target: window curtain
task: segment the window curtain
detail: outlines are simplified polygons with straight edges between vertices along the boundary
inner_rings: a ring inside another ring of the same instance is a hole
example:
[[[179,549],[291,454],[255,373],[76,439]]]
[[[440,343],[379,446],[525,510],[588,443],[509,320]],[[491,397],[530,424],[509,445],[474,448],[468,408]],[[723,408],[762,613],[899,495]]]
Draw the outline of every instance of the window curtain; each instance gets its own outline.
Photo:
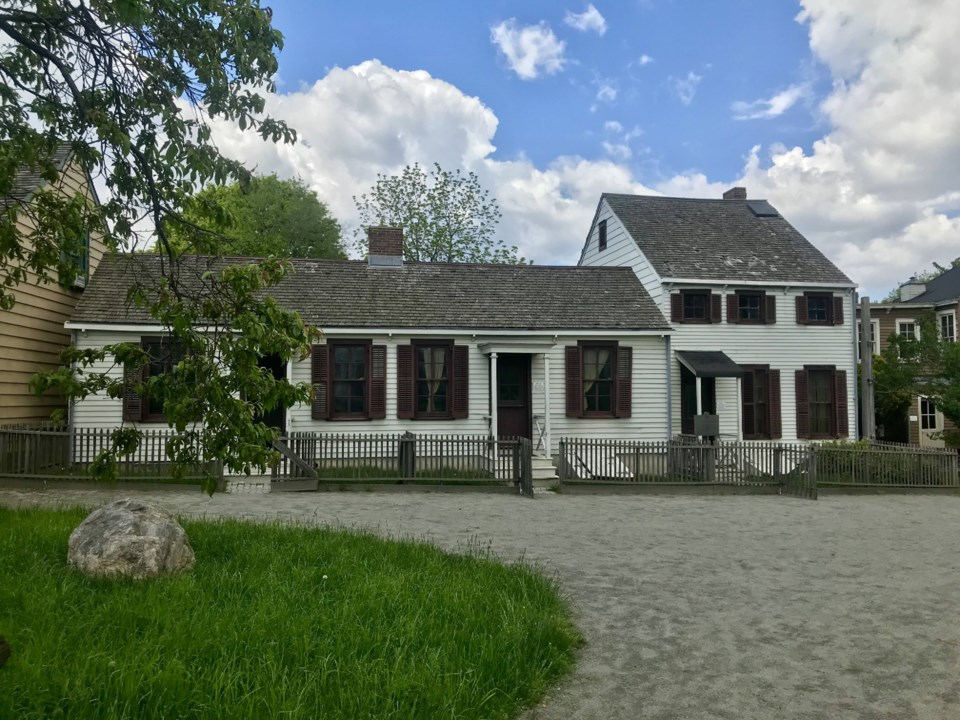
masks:
[[[424,360],[425,370],[425,376],[428,383],[429,393],[426,412],[439,412],[435,405],[435,401],[439,390],[444,379],[445,371],[446,348],[424,348],[422,351]],[[443,412],[447,409],[443,407]]]
[[[611,351],[608,349],[591,349],[585,351],[584,357],[586,361],[584,363],[584,395],[587,397],[594,388],[595,384],[600,378],[604,369],[610,361]],[[595,363],[590,363],[589,360],[592,355],[595,359]]]

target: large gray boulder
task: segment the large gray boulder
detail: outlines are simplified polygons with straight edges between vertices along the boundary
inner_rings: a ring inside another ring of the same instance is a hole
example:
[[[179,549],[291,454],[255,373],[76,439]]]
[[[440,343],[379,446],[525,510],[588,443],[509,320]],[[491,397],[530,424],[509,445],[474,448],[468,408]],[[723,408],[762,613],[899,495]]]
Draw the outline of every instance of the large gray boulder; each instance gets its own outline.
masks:
[[[195,558],[186,533],[173,516],[161,508],[135,499],[125,498],[110,503],[92,512],[70,535],[68,549],[68,563],[89,575],[98,577],[125,576],[141,579],[193,569]]]

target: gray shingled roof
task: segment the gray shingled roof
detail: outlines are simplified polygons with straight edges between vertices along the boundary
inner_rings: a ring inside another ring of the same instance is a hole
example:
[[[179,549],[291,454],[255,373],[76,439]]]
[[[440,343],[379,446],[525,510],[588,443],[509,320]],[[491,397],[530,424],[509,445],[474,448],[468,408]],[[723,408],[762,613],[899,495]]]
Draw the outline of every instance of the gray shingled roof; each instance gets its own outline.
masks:
[[[293,260],[295,271],[269,292],[287,308],[298,311],[307,323],[324,328],[411,328],[548,330],[669,330],[669,325],[629,267],[576,267],[426,263],[410,263],[398,268],[370,268],[365,261]],[[137,277],[147,287],[155,285],[159,274],[159,255],[104,256],[71,317],[74,323],[151,323],[151,318],[141,310],[125,305],[126,290]],[[185,261],[180,278],[198,277],[202,271],[251,260],[247,258],[216,259],[191,257]]]
[[[23,167],[16,174],[11,192],[0,200],[0,207],[8,207],[12,201],[27,202],[37,189],[47,182],[41,175],[40,168]],[[51,158],[58,170],[62,170],[72,155],[72,151],[69,145],[63,143],[54,153]]]
[[[747,205],[754,200],[715,200],[615,194],[603,194],[604,198],[661,277],[737,281],[833,283],[856,285],[780,215],[773,217],[757,217]]]
[[[960,267],[954,267],[936,278],[925,283],[927,288],[924,293],[906,302],[926,304],[947,302],[957,300],[960,296]]]

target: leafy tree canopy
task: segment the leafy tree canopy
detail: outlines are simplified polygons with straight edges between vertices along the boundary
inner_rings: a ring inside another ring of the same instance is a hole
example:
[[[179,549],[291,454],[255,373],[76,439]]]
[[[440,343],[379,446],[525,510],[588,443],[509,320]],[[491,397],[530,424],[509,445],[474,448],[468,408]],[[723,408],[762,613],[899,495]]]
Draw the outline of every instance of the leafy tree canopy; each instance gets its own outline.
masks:
[[[354,198],[362,227],[381,225],[402,227],[404,231],[404,257],[412,261],[437,262],[525,263],[516,246],[507,246],[494,235],[502,214],[496,201],[481,185],[475,173],[462,174],[459,169],[454,172],[443,170],[438,163],[428,172],[418,164],[406,167],[398,176],[379,175],[370,192]],[[367,239],[361,229],[356,232],[356,245],[362,253],[367,253]]]
[[[190,224],[181,211],[197,187],[249,182],[249,173],[239,162],[222,156],[211,142],[208,119],[225,120],[272,142],[293,142],[294,131],[264,114],[264,92],[272,92],[282,34],[271,25],[271,12],[254,0],[0,0],[0,197],[6,198],[0,218],[0,297],[5,308],[15,300],[17,284],[36,277],[43,281],[70,279],[75,270],[65,261],[88,233],[102,238],[110,252],[146,245],[146,234],[154,238],[163,254],[162,278],[132,283],[127,300],[146,308],[187,351],[164,389],[165,414],[173,427],[189,429],[200,419],[202,430],[167,448],[170,460],[180,468],[202,456],[239,471],[263,468],[277,457],[268,442],[274,433],[256,419],[258,411],[309,399],[308,387],[270,379],[256,364],[260,354],[275,353],[285,358],[306,354],[317,331],[306,327],[297,315],[275,305],[261,290],[282,277],[289,267],[277,259],[262,266],[244,265],[204,273],[187,281],[167,228],[173,223]],[[122,343],[94,351],[70,351],[64,359],[77,362],[82,374],[67,368],[35,380],[38,393],[55,387],[71,399],[100,391],[119,398],[124,385],[110,364],[137,365],[145,361],[139,348]],[[108,189],[100,206],[57,191],[55,153],[66,144],[76,161]],[[117,459],[140,441],[136,430],[124,429],[96,466],[102,476],[114,473]],[[198,226],[189,239],[189,252],[216,252],[224,239],[221,232]],[[40,173],[50,183],[29,198],[16,195],[17,177],[24,169]],[[215,329],[199,333],[193,322],[201,317]],[[242,330],[241,340],[230,329]]]
[[[253,177],[248,184],[212,185],[204,188],[187,201],[183,216],[190,224],[170,221],[171,242],[178,250],[192,247],[191,237],[198,227],[222,237],[217,250],[224,255],[343,259],[347,258],[340,240],[341,228],[324,203],[299,179],[281,180],[275,175]]]

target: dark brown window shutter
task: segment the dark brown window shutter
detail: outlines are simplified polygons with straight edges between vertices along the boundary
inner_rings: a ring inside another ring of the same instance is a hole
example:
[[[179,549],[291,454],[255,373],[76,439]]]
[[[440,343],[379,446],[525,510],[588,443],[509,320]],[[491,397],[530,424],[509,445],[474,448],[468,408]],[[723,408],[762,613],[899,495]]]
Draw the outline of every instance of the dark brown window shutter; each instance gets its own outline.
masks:
[[[452,396],[452,417],[456,419],[467,418],[469,411],[469,363],[468,346],[464,345],[454,345],[452,359]]]
[[[768,376],[769,396],[768,407],[770,416],[769,421],[770,435],[771,439],[778,439],[782,438],[781,399],[781,387],[780,370],[776,369],[770,369]]]
[[[124,373],[123,396],[122,400],[123,404],[122,416],[124,421],[137,422],[143,419],[145,405],[143,396],[135,390],[135,386],[145,381],[147,365],[137,367],[125,367]]]
[[[803,325],[808,324],[808,319],[807,298],[802,295],[796,297],[796,322]]]
[[[756,435],[755,411],[756,411],[754,392],[755,387],[753,370],[748,370],[743,376],[741,381],[742,385],[741,389],[742,399],[742,431],[744,438],[749,439]]]
[[[328,345],[313,345],[311,353],[311,382],[313,390],[313,399],[311,409],[311,417],[316,420],[324,420],[330,418],[329,387],[329,375],[328,370],[329,362]]]
[[[413,345],[397,345],[397,417],[401,419],[410,419],[414,417],[415,403],[415,355]]]
[[[776,324],[776,297],[772,295],[767,295],[765,298],[765,309],[764,322],[767,324]]]
[[[629,418],[632,414],[632,347],[617,347],[617,372],[615,416],[619,418]]]
[[[370,373],[368,418],[373,419],[382,419],[386,417],[386,345],[371,345],[370,350]]]
[[[810,438],[808,374],[806,370],[796,370],[795,375],[796,415],[797,426],[796,433],[798,438],[805,439]]]
[[[833,325],[844,325],[844,298],[841,296],[835,296],[833,299]]]
[[[672,322],[683,322],[683,297],[681,293],[673,293],[671,296],[671,318]]]
[[[737,323],[739,319],[739,300],[737,294],[729,294],[726,296],[727,318],[727,322],[731,324]]]
[[[722,296],[719,294],[710,294],[711,304],[711,323],[722,323]]]
[[[836,421],[835,426],[838,437],[849,437],[848,407],[847,382],[847,373],[843,370],[835,370],[834,375]]]
[[[565,351],[565,373],[566,395],[566,417],[581,417],[583,413],[583,393],[581,351],[580,346],[566,346]]]

